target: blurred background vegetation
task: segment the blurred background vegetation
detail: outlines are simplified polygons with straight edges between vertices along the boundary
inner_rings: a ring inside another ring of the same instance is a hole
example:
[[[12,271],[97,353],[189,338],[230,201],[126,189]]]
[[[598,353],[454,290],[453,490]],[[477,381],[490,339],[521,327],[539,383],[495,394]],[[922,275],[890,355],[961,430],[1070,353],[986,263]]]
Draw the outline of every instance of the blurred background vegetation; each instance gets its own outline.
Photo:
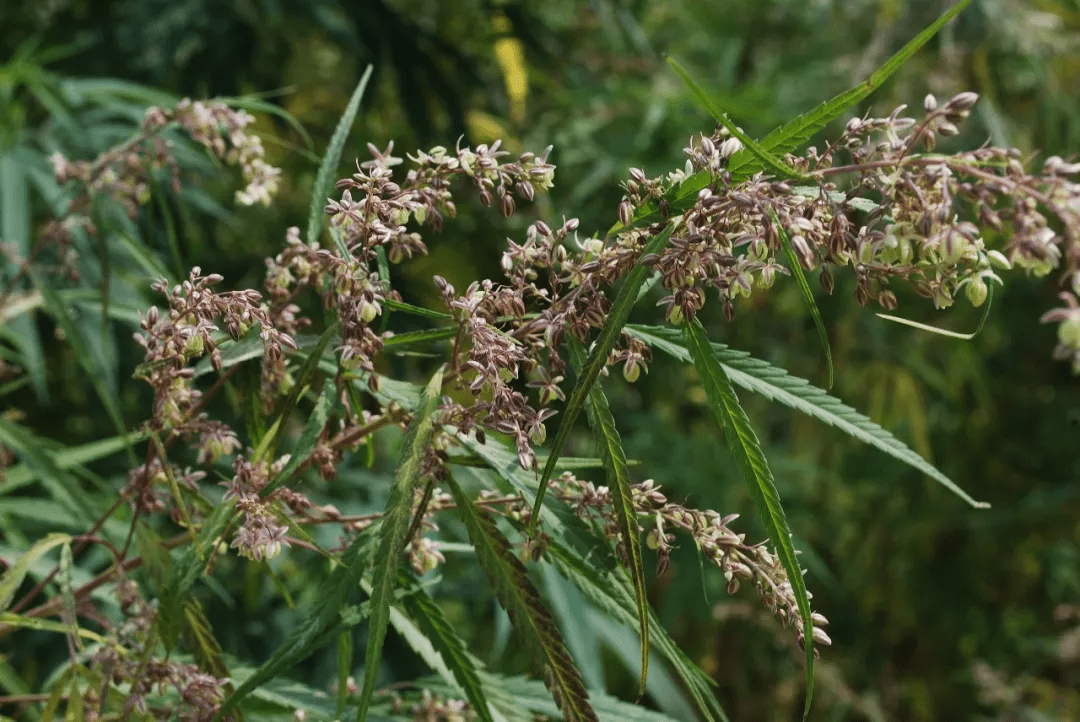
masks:
[[[147,105],[188,97],[256,96],[295,117],[309,137],[274,113],[257,113],[270,163],[284,168],[282,191],[271,208],[239,209],[230,200],[235,183],[180,139],[184,190],[156,187],[138,219],[101,206],[97,235],[76,235],[78,281],[57,276],[96,372],[130,428],[148,415],[149,389],[130,378],[142,352],[131,340],[133,313],[157,301],[148,289],[150,276],[179,277],[193,264],[223,275],[232,287],[261,287],[265,258],[282,247],[285,227],[303,224],[317,162],[363,69],[372,62],[376,71],[340,169],[343,176],[368,143],[410,152],[419,147],[502,141],[511,152],[555,146],[556,186],[548,196],[508,220],[469,201],[441,236],[427,238],[431,254],[402,267],[397,284],[415,303],[435,302],[435,272],[461,288],[474,278],[497,277],[499,250],[536,218],[579,217],[586,234],[609,228],[630,166],[655,175],[680,166],[689,136],[713,127],[661,58],[676,56],[745,130],[756,137],[864,78],[950,5],[944,0],[550,0],[544,3],[467,0],[44,0],[0,5],[0,237],[7,243],[0,271],[6,287],[43,226],[66,202],[46,160],[54,150],[85,160],[129,136]],[[1033,321],[1056,302],[1054,285],[1009,277],[980,336],[967,343],[887,323],[853,302],[853,284],[840,275],[833,297],[818,293],[837,363],[836,395],[894,432],[992,510],[973,511],[916,472],[817,423],[747,396],[748,408],[770,456],[818,607],[831,621],[832,648],[823,649],[814,720],[1077,720],[1080,712],[1080,388],[1066,365],[1050,359],[1055,331]],[[924,95],[976,90],[982,98],[956,147],[991,143],[1068,157],[1080,150],[1080,4],[1075,0],[977,0],[857,111],[885,114],[903,102],[918,110]],[[683,545],[665,576],[652,579],[652,601],[673,634],[719,684],[718,695],[732,720],[796,720],[803,706],[799,654],[747,591],[728,597],[720,574],[701,570],[694,549]],[[740,513],[749,538],[764,538],[742,484],[714,433],[694,373],[659,357],[637,385],[606,381],[628,452],[642,463],[634,472],[698,507]],[[68,446],[113,435],[101,397],[85,383],[71,341],[19,281],[26,303],[0,325],[3,358],[28,368],[28,375],[0,380],[0,412],[35,436]],[[708,323],[713,337],[824,385],[821,348],[794,283],[755,295],[730,325],[718,317]],[[203,603],[226,652],[260,658],[280,642],[293,620],[277,589],[241,559]],[[545,584],[589,684],[632,699],[637,638],[594,613],[558,578]],[[487,662],[521,670],[503,617],[453,557],[445,570],[449,613]],[[34,537],[67,521],[17,503],[0,483],[2,543]],[[975,327],[979,314],[964,303],[944,314],[910,293],[898,313],[963,332]],[[40,646],[4,652],[31,689],[65,651],[44,636]],[[365,482],[363,463],[347,468],[322,497],[351,510],[380,508],[379,492],[359,500],[347,481]],[[672,683],[656,669],[648,701],[676,716],[687,714]],[[129,467],[122,454],[86,472],[101,489],[119,488]],[[391,637],[384,660],[395,676],[424,673],[421,663]],[[321,685],[333,675],[332,650],[298,674]],[[302,600],[304,568],[282,569],[282,583]],[[257,388],[257,374],[236,381],[234,397]],[[570,453],[591,453],[584,437]],[[0,678],[11,694],[21,681]]]

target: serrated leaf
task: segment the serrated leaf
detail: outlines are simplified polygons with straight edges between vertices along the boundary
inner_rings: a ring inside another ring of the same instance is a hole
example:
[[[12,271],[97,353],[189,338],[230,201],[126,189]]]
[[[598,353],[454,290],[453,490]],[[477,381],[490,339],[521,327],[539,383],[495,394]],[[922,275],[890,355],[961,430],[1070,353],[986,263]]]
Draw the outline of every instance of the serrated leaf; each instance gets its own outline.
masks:
[[[761,145],[775,154],[781,155],[791,152],[806,142],[817,132],[848,109],[865,98],[878,88],[900,67],[947,23],[958,14],[969,4],[971,0],[960,0],[897,52],[870,76],[867,80],[823,103],[811,111],[800,116],[772,132],[761,141]],[[732,160],[730,169],[733,173],[737,170],[748,177],[759,170],[751,157],[747,155],[740,159],[736,156]]]
[[[338,323],[335,322],[328,327],[320,337],[318,342],[309,354],[295,379],[293,387],[284,402],[282,408],[270,430],[256,448],[252,456],[253,461],[258,461],[266,459],[268,455],[273,457],[285,426],[285,422],[295,408],[300,396],[310,384],[319,368],[319,361],[323,352],[331,339],[338,329]]]
[[[636,624],[633,587],[625,572],[619,568],[609,550],[598,552],[592,549],[587,559],[569,546],[555,539],[544,557],[563,577],[575,585],[594,606],[616,622],[631,628]],[[701,715],[710,722],[726,722],[727,718],[711,689],[716,683],[694,664],[670,636],[650,608],[649,614],[652,648],[668,661],[685,686]]]
[[[774,157],[782,157],[798,148],[846,110],[872,93],[946,24],[969,4],[971,0],[961,0],[896,53],[865,81],[825,102],[773,131],[758,143],[758,147]],[[701,171],[669,190],[663,200],[667,202],[672,213],[681,213],[692,205],[698,192],[711,181],[709,171]],[[765,165],[750,149],[743,149],[730,158],[728,169],[734,182],[740,182],[765,169]],[[641,207],[635,214],[630,227],[639,227],[659,217],[659,203],[653,202]],[[623,227],[617,225],[608,234]]]
[[[356,116],[373,69],[373,65],[368,65],[351,98],[333,134],[316,177],[310,204],[306,241],[311,246],[318,242],[322,227],[327,198],[334,184],[333,174],[336,170],[348,136]],[[339,240],[339,249],[346,258],[351,255]]]
[[[59,533],[52,533],[37,541],[11,565],[0,578],[0,612],[6,611],[10,606],[31,565],[38,559],[55,547],[70,543],[71,535]]]
[[[401,605],[410,618],[414,620],[444,664],[451,676],[467,699],[478,718],[485,722],[495,722],[485,690],[485,681],[491,682],[482,678],[483,664],[468,652],[465,644],[441,609],[426,591],[414,583],[411,592],[402,598]]]
[[[371,534],[364,534],[357,537],[342,555],[340,563],[334,568],[326,582],[321,586],[317,601],[300,626],[270,656],[264,663],[241,683],[224,701],[213,721],[218,722],[242,701],[247,695],[304,659],[329,636],[360,623],[369,613],[369,605],[365,603],[358,607],[344,606],[349,594],[355,590],[370,560],[373,547]]]
[[[410,520],[413,492],[420,480],[429,442],[435,429],[433,414],[441,399],[443,368],[439,368],[426,387],[408,428],[401,450],[401,459],[395,473],[379,529],[379,544],[373,576],[371,600],[371,619],[369,627],[364,680],[358,704],[357,720],[364,722],[373,694],[388,623],[393,592],[397,578],[399,561]]]
[[[853,437],[878,449],[926,474],[975,508],[989,508],[989,504],[976,501],[930,463],[888,431],[851,407],[801,378],[790,375],[784,370],[718,343],[712,343],[712,351],[733,383],[833,426]],[[658,327],[628,326],[627,331],[636,338],[684,362],[691,362],[691,356],[682,342],[681,334],[673,329]]]
[[[331,380],[327,380],[291,452],[289,461],[276,477],[268,483],[261,494],[263,498],[289,481],[292,477],[309,458],[317,446],[336,400],[336,386]]]
[[[641,642],[641,669],[638,696],[644,695],[648,672],[649,650],[649,610],[639,528],[626,458],[619,434],[607,400],[600,384],[594,384],[589,392],[586,411],[589,422],[597,438],[598,452],[604,466],[617,526],[623,543],[627,565],[634,588],[639,633]],[[571,353],[574,367],[579,373],[583,363],[584,351],[575,339],[571,339]]]
[[[209,559],[210,545],[214,544],[224,532],[233,516],[234,502],[221,502],[206,520],[193,543],[185,547],[161,589],[158,615],[160,632],[167,650],[172,650],[183,628],[183,606],[189,591],[202,573]]]
[[[742,132],[730,119],[715,106],[709,97],[674,58],[669,56],[665,59],[687,86],[698,102],[713,118],[727,129],[731,135],[742,143],[746,151],[750,153],[765,167],[783,178],[802,180],[806,178],[795,169],[788,166],[762,146]]]
[[[618,292],[599,335],[583,365],[574,388],[565,406],[558,431],[552,443],[547,462],[544,466],[532,513],[532,530],[540,519],[540,510],[547,487],[555,468],[563,446],[577,417],[584,407],[590,390],[597,381],[637,299],[639,289],[644,282],[648,268],[639,261],[625,278]],[[663,249],[674,230],[674,224],[668,224],[664,229],[653,237],[642,251],[641,257],[657,253]]]
[[[778,558],[786,571],[800,614],[805,632],[803,643],[806,654],[806,699],[804,709],[804,720],[809,713],[813,694],[813,671],[814,663],[811,610],[804,578],[791,539],[791,534],[772,474],[758,440],[727,376],[713,352],[705,330],[698,317],[683,325],[685,342],[706,393],[707,398],[727,441],[729,449],[745,479],[752,499],[757,507]]]
[[[774,210],[770,209],[770,214],[772,221],[776,226],[789,260],[789,266],[796,280],[815,325],[821,343],[825,353],[827,365],[827,389],[832,387],[834,380],[834,367],[828,335],[818,307],[808,283],[799,258],[792,247],[790,239]]]
[[[483,569],[501,606],[506,610],[535,662],[544,668],[545,683],[567,722],[599,722],[590,704],[588,693],[555,622],[532,583],[523,564],[515,555],[508,540],[500,532],[487,512],[476,507],[451,477],[448,484],[477,555],[478,562]]]
[[[184,602],[183,609],[184,624],[183,635],[185,645],[201,670],[210,673],[219,678],[229,678],[229,671],[224,661],[222,648],[214,635],[210,622],[206,617],[201,604],[195,598],[189,598]],[[230,683],[228,691],[233,689]]]

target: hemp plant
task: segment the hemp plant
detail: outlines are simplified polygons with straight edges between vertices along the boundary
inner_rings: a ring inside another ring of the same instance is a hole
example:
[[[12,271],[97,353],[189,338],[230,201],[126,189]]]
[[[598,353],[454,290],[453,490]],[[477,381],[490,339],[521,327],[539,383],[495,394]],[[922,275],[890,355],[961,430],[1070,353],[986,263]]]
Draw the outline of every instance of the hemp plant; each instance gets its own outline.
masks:
[[[942,309],[961,297],[984,306],[1004,270],[1062,276],[1064,305],[1042,316],[1060,327],[1057,355],[1080,369],[1080,164],[1049,157],[1037,171],[1017,150],[988,147],[951,154],[934,153],[936,138],[954,135],[977,101],[974,93],[924,100],[920,114],[854,118],[823,149],[799,147],[874,89],[968,3],[959,2],[862,84],[755,142],[719,112],[716,129],[689,140],[684,167],[656,178],[631,168],[610,230],[586,235],[576,218],[531,223],[523,238],[507,240],[499,278],[478,280],[461,290],[435,275],[440,308],[410,306],[394,288],[391,268],[426,252],[425,236],[453,222],[462,190],[509,217],[555,183],[551,149],[512,157],[498,143],[395,155],[393,141],[356,164],[355,173],[330,185],[369,76],[362,79],[331,142],[317,179],[308,227],[287,229],[281,251],[267,260],[264,288],[225,290],[226,278],[195,267],[181,283],[153,282],[162,304],[142,313],[136,338],[146,355],[135,375],[154,391],[148,419],[132,438],[147,445],[114,506],[82,536],[54,534],[34,542],[0,580],[0,637],[36,628],[67,635],[71,655],[46,696],[50,714],[61,702],[89,716],[176,716],[196,720],[259,717],[255,693],[336,637],[339,651],[338,684],[293,702],[296,719],[381,715],[419,719],[519,720],[546,709],[531,683],[485,670],[438,605],[429,574],[444,564],[447,521],[464,528],[477,563],[534,661],[558,713],[571,722],[629,715],[626,705],[587,688],[530,569],[548,565],[576,586],[594,606],[640,634],[642,695],[652,652],[669,664],[705,720],[727,719],[705,676],[661,627],[646,598],[644,547],[655,551],[661,573],[675,544],[692,544],[723,573],[729,593],[749,584],[806,652],[806,710],[812,699],[814,658],[830,643],[825,616],[815,612],[772,472],[734,388],[741,387],[828,423],[929,475],[974,506],[982,506],[891,434],[816,386],[710,340],[698,314],[711,303],[732,319],[745,298],[793,276],[820,324],[806,277],[814,273],[830,294],[837,274],[854,275],[856,301],[895,311],[898,286],[907,285]],[[738,514],[696,509],[669,500],[652,478],[635,481],[600,379],[614,366],[633,384],[658,350],[693,365],[769,536],[753,543],[738,528]],[[192,591],[223,556],[238,555],[263,565],[300,547],[329,562],[315,601],[291,636],[254,670],[225,657]],[[278,178],[244,128],[248,121],[222,105],[184,102],[174,110],[151,108],[139,139],[89,165],[54,159],[58,178],[82,183],[86,194],[119,194],[137,214],[145,169],[169,164],[155,133],[173,121],[218,157],[241,165],[247,185],[237,200],[268,202]],[[388,426],[405,432],[384,510],[359,516],[312,502],[303,489],[315,477],[332,482],[347,455],[374,448],[375,435]],[[417,695],[377,689],[380,656],[391,625],[440,677],[416,682]],[[260,382],[251,406],[271,423],[235,428],[211,414],[208,403],[239,369],[257,364]],[[157,579],[132,574],[145,560],[130,555],[132,537],[150,533],[138,520],[166,514],[179,532],[156,542],[171,559]],[[562,447],[583,410],[595,437],[606,486],[577,479]],[[0,417],[3,442],[26,461],[9,475],[64,479],[56,458],[36,454],[15,422]],[[436,357],[424,387],[385,375],[385,357],[417,348]],[[89,544],[105,545],[115,558],[105,571],[77,588],[71,581],[72,554]],[[663,290],[664,327],[627,324],[649,278]],[[390,314],[416,315],[435,322],[429,330],[393,334],[384,323]],[[23,581],[43,555],[59,547],[61,563],[28,592]],[[352,679],[352,631],[367,625],[363,680]],[[105,523],[128,507],[128,541],[110,542]],[[331,524],[338,530],[336,545],[319,545],[313,532]],[[303,303],[314,299],[323,313],[305,315]],[[708,99],[673,61],[692,93]],[[55,577],[60,592],[37,601]],[[110,584],[109,602],[91,594]]]

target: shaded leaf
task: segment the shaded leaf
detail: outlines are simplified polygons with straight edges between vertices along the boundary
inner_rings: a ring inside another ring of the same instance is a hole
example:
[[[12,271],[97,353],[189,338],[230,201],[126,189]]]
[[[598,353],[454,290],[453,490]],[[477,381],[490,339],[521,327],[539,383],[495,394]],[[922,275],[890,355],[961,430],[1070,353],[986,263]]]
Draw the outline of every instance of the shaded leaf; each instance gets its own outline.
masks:
[[[373,65],[368,65],[351,98],[334,132],[317,174],[310,202],[307,232],[305,237],[308,245],[314,245],[319,239],[325,214],[324,210],[329,194],[335,183],[333,176],[336,170],[348,136],[356,116],[367,85],[373,71]],[[336,239],[343,256],[347,259],[351,255],[340,239]]]
[[[566,722],[598,721],[589,701],[589,695],[555,622],[532,583],[523,564],[515,555],[508,540],[500,532],[487,512],[476,507],[451,477],[448,483],[476,553],[479,564],[483,568],[497,599],[507,612],[533,658],[544,669],[545,683]]]
[[[815,325],[821,343],[825,353],[827,365],[827,389],[832,387],[834,380],[834,367],[828,335],[818,307],[808,283],[800,260],[792,247],[790,239],[774,210],[770,209],[770,215],[773,222],[776,226],[789,260],[789,266],[796,280]]]
[[[0,612],[4,612],[10,607],[16,593],[23,582],[29,569],[34,562],[55,547],[70,543],[71,535],[60,533],[52,533],[38,540],[10,566],[0,578]]]
[[[630,477],[625,454],[618,431],[607,400],[600,384],[594,384],[589,393],[586,409],[588,419],[597,439],[599,455],[603,462],[609,487],[616,521],[623,544],[627,565],[634,588],[641,648],[641,670],[638,693],[639,697],[644,694],[648,671],[649,649],[649,611],[639,527],[633,500]],[[584,352],[579,343],[571,339],[571,353],[575,368],[580,372],[583,361]]]

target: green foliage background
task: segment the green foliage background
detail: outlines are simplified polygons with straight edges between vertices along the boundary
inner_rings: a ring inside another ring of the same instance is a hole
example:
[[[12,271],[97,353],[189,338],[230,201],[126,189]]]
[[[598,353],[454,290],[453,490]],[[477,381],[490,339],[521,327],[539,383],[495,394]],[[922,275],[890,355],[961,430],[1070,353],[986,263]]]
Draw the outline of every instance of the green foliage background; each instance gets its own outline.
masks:
[[[442,236],[429,238],[430,255],[405,267],[404,299],[422,304],[437,298],[430,277],[437,272],[458,286],[497,274],[498,248],[538,216],[551,222],[572,211],[589,231],[610,227],[629,166],[654,174],[680,166],[689,135],[713,127],[660,56],[678,58],[753,138],[861,80],[949,5],[944,0],[592,2],[519,3],[421,0],[57,1],[0,7],[0,238],[39,227],[56,207],[46,159],[54,149],[85,159],[126,137],[146,105],[180,97],[261,93],[298,119],[312,141],[274,115],[258,117],[271,162],[284,167],[283,191],[271,209],[235,209],[220,173],[195,151],[180,154],[188,184],[179,196],[164,188],[137,223],[117,217],[101,243],[84,239],[83,287],[110,285],[111,312],[89,298],[75,302],[85,343],[128,426],[147,416],[150,392],[129,377],[142,356],[122,318],[153,303],[143,267],[113,243],[123,233],[144,239],[173,278],[193,264],[223,275],[234,287],[261,285],[264,258],[282,246],[284,227],[303,224],[317,162],[365,65],[376,71],[342,162],[342,176],[369,143],[411,151],[419,146],[502,140],[512,152],[555,145],[556,187],[542,202],[504,223],[479,207],[466,207]],[[853,284],[840,277],[833,297],[817,294],[837,362],[835,394],[890,429],[992,510],[970,510],[924,477],[827,427],[756,399],[744,399],[773,467],[816,604],[831,621],[832,648],[821,650],[815,720],[1079,719],[1080,704],[1080,388],[1066,365],[1050,360],[1054,331],[1031,321],[1055,302],[1052,286],[1014,280],[997,298],[985,330],[967,343],[884,322],[852,301]],[[978,0],[857,111],[885,114],[896,105],[971,89],[983,96],[956,147],[991,142],[1066,157],[1080,149],[1080,7],[1075,0]],[[651,602],[672,634],[719,684],[718,696],[732,720],[789,720],[802,711],[800,655],[747,593],[727,597],[721,575],[701,571],[693,548],[681,548],[664,576],[649,575]],[[693,372],[658,355],[647,377],[631,387],[613,379],[606,390],[637,480],[655,477],[671,497],[725,513],[741,512],[749,538],[764,538],[728,451],[717,444],[703,390]],[[0,388],[0,413],[47,439],[75,445],[105,437],[112,424],[52,316],[39,311],[4,322],[12,334],[37,331],[37,378]],[[814,328],[793,282],[752,298],[733,322],[704,318],[711,336],[824,385],[824,364]],[[258,662],[282,643],[294,612],[254,565],[232,558],[227,587],[201,600],[224,650]],[[544,588],[588,684],[632,699],[636,682],[636,638],[590,610],[569,585],[552,575]],[[490,667],[523,672],[528,666],[508,642],[508,625],[471,562],[449,556],[443,584],[455,600],[443,609]],[[56,528],[77,531],[66,510],[20,507],[0,483],[1,544],[10,546]],[[382,509],[381,484],[364,500],[347,490],[387,470],[394,456],[381,453],[373,470],[349,459],[328,499],[355,513]],[[66,651],[42,634],[36,646],[4,651],[5,665],[34,689]],[[962,303],[943,317],[913,294],[901,298],[900,314],[927,323],[969,331],[979,315]],[[383,659],[385,680],[424,674],[425,666],[391,632]],[[687,713],[670,681],[654,668],[650,701],[676,717]],[[90,481],[105,489],[128,468],[122,454],[91,468]],[[278,569],[279,584],[303,604],[306,568],[300,564]],[[335,664],[331,651],[297,673],[314,685],[333,677]],[[592,455],[591,442],[570,440],[568,455]],[[241,396],[259,379],[240,379],[232,393]],[[19,693],[9,674],[0,686]]]

